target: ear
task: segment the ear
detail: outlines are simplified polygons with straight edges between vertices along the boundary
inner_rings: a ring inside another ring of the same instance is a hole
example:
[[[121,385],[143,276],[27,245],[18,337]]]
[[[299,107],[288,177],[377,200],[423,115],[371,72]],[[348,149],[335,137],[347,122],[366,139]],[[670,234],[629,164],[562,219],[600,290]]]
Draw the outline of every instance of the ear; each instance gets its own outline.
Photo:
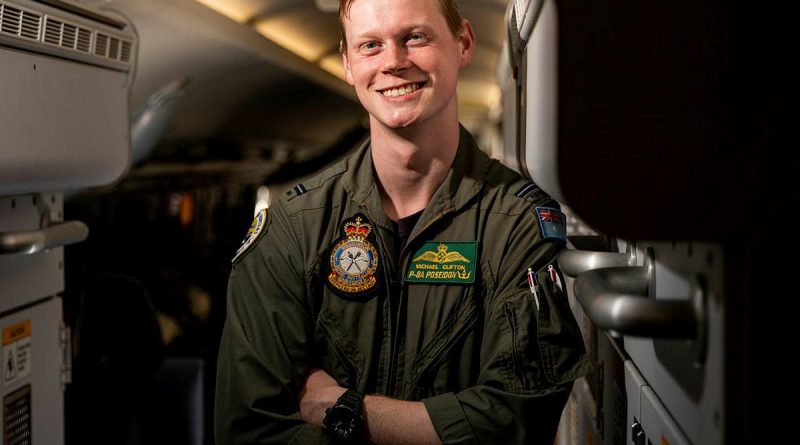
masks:
[[[354,86],[353,76],[349,64],[349,60],[347,54],[347,49],[345,46],[343,41],[340,41],[340,52],[342,56],[342,60],[345,73],[346,80],[349,85]]]
[[[475,37],[473,29],[470,23],[467,19],[463,19],[462,22],[461,30],[458,37],[459,39],[461,49],[460,58],[460,67],[464,67],[469,64],[473,56],[475,49]]]

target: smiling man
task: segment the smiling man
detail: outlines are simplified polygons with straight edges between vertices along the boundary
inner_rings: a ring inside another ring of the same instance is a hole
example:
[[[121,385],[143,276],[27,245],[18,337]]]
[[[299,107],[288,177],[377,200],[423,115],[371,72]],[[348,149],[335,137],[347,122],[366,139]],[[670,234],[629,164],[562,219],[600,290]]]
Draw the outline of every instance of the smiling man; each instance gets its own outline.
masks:
[[[347,77],[370,116],[371,140],[353,155],[305,184],[300,184],[269,209],[258,215],[235,257],[229,285],[228,314],[218,361],[215,435],[218,445],[276,443],[400,443],[551,444],[573,382],[589,369],[579,329],[569,309],[555,257],[565,246],[565,223],[557,203],[531,183],[484,155],[458,120],[456,85],[460,69],[470,63],[476,42],[470,23],[460,17],[454,0],[341,0],[342,54]]]

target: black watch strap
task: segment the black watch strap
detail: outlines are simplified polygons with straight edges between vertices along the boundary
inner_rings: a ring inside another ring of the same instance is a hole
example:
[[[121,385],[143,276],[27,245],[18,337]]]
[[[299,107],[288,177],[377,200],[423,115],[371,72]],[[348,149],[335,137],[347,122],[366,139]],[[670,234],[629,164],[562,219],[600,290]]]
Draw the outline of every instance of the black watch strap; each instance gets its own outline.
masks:
[[[333,405],[326,410],[326,415],[323,421],[324,426],[335,444],[347,444],[360,443],[361,432],[363,427],[362,422],[363,421],[362,410],[364,394],[352,389],[347,389],[337,400]]]
[[[362,409],[364,394],[361,393],[353,389],[349,389],[340,396],[336,403],[339,404],[344,405],[358,413],[360,413]]]

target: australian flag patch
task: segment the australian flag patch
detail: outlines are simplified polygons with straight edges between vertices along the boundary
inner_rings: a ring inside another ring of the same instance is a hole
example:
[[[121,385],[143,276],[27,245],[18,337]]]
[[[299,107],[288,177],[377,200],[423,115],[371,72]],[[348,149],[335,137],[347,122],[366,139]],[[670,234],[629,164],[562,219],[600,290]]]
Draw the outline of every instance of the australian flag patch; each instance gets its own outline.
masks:
[[[535,211],[542,233],[544,239],[553,239],[566,240],[566,216],[558,209],[546,207],[535,207]]]

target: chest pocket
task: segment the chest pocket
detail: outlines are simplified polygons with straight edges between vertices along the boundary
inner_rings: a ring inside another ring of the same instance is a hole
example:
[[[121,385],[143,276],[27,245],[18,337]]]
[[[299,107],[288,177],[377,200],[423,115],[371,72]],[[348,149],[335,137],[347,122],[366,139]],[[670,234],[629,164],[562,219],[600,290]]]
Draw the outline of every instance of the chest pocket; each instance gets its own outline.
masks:
[[[309,270],[308,275],[310,286],[307,290],[310,295],[320,296],[312,302],[313,309],[317,314],[317,321],[314,334],[315,353],[316,365],[321,367],[341,385],[346,387],[363,391],[363,380],[366,358],[358,348],[357,337],[342,320],[350,318],[346,313],[345,302],[333,294],[327,287],[322,284],[321,267],[322,257],[318,255],[315,262]]]
[[[477,340],[475,336],[475,327],[479,317],[475,302],[476,297],[474,287],[469,287],[470,291],[466,293],[458,308],[445,322],[428,344],[419,351],[414,359],[412,367],[412,374],[407,391],[409,399],[415,400],[449,391],[456,391],[470,385],[475,378],[470,351],[474,350],[473,346]]]

